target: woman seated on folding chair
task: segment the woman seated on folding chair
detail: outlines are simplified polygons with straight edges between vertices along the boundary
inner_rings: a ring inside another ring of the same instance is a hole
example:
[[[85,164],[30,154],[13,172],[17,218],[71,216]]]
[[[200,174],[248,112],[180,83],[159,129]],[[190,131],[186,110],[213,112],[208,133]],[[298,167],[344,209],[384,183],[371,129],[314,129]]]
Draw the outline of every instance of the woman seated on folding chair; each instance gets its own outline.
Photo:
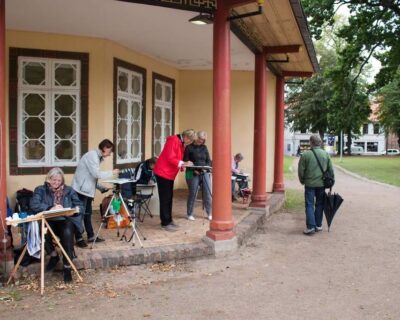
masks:
[[[203,202],[209,220],[213,219],[211,211],[212,207],[212,201],[211,180],[210,173],[206,170],[196,169],[192,169],[188,167],[185,173],[186,181],[189,189],[189,193],[187,203],[187,219],[191,221],[195,220],[193,213],[194,204],[199,187],[201,185]],[[207,133],[204,131],[197,132],[195,141],[185,148],[184,157],[183,161],[189,161],[193,162],[194,166],[211,166],[211,161],[207,147],[205,144],[207,137]]]
[[[48,172],[44,185],[38,186],[34,191],[30,204],[31,209],[36,213],[53,209],[72,208],[79,208],[80,201],[76,192],[71,187],[64,185],[64,172],[59,168],[55,167]],[[68,217],[60,217],[49,219],[48,222],[53,231],[60,239],[61,244],[71,260],[73,259],[73,244],[75,227],[79,230],[83,231],[82,220],[78,211],[74,216]],[[51,236],[47,232],[45,246],[46,252],[50,254],[50,259],[46,269],[48,271],[53,271],[60,259],[56,250],[52,242]],[[64,282],[72,282],[71,267],[66,258],[67,257],[63,257],[64,269]]]
[[[124,199],[131,199],[136,193],[136,184],[150,184],[151,182],[155,183],[155,177],[153,171],[155,164],[157,160],[157,157],[152,157],[140,163],[136,168],[132,169],[131,168],[127,169],[123,169],[119,175],[119,178],[123,178],[132,179],[133,181],[132,183],[122,184],[121,187],[121,194]]]

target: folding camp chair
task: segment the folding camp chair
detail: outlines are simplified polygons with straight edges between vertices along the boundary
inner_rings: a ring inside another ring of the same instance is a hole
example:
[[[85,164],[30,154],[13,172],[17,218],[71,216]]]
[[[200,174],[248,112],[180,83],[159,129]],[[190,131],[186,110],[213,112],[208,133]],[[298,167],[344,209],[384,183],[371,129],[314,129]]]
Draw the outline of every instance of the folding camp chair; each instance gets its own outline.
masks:
[[[138,208],[138,221],[143,222],[146,215],[148,215],[152,218],[153,216],[149,207],[150,202],[154,192],[155,184],[137,184],[136,187],[136,193],[134,197],[134,201],[136,205]]]

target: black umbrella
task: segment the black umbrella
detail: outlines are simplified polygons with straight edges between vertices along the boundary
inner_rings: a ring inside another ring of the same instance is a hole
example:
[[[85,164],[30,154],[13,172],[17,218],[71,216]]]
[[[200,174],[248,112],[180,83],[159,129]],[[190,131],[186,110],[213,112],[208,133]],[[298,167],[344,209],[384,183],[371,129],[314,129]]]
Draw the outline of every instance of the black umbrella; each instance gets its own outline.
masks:
[[[344,200],[343,199],[339,194],[335,193],[328,192],[325,196],[324,211],[325,217],[327,221],[328,228],[328,232],[329,232],[330,226],[335,215],[340,206]]]

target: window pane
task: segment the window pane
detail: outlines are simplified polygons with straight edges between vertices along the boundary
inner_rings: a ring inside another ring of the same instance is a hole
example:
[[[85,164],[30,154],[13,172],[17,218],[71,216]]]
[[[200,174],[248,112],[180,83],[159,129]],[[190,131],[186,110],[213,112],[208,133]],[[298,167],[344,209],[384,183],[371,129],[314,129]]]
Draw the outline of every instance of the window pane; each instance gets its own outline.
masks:
[[[71,95],[56,95],[55,98],[55,111],[61,116],[72,116],[76,109],[76,103],[74,99]]]
[[[132,154],[133,158],[138,158],[140,155],[140,150],[139,141],[136,140],[132,142]]]
[[[135,75],[133,75],[132,82],[132,92],[137,95],[141,94],[141,82],[139,77]]]
[[[155,126],[154,133],[154,138],[156,139],[160,139],[161,137],[161,128],[160,124],[158,124]]]
[[[164,136],[165,138],[171,135],[171,129],[170,125],[166,125],[164,131]]]
[[[75,146],[71,141],[63,140],[58,143],[55,148],[55,154],[57,159],[60,160],[75,160]]]
[[[23,66],[23,84],[28,85],[45,85],[45,78],[46,72],[45,65],[44,63],[34,62],[25,62]]]
[[[76,86],[77,75],[76,68],[74,65],[68,64],[55,64],[55,72],[54,77],[56,86]]]
[[[161,108],[157,107],[156,106],[154,117],[155,117],[155,121],[159,123],[162,121],[162,113]]]
[[[170,86],[166,86],[165,89],[165,101],[168,102],[172,102],[172,90]]]
[[[156,141],[154,145],[154,155],[157,156],[161,153],[161,143],[158,141]]]
[[[127,125],[127,121],[125,120],[121,120],[118,125],[118,134],[120,139],[126,139],[127,133],[128,132]]]
[[[363,134],[368,134],[368,124],[364,124],[363,127]]]
[[[118,157],[121,159],[126,159],[127,155],[128,154],[126,141],[122,140],[118,143]]]
[[[45,126],[43,121],[39,118],[35,117],[31,117],[26,120],[24,124],[25,134],[28,139],[36,139],[41,138],[44,134],[45,130]]]
[[[75,135],[76,131],[76,126],[73,120],[69,118],[59,118],[59,119],[55,124],[55,135],[56,133],[58,139],[68,139]]]
[[[171,110],[169,109],[165,109],[165,123],[167,124],[171,122]]]
[[[132,115],[133,120],[139,120],[140,118],[140,104],[138,102],[134,102],[133,104]]]
[[[44,159],[45,153],[45,148],[43,144],[38,140],[31,140],[33,141],[28,141],[24,146],[24,156],[26,160],[40,160]]]
[[[119,91],[128,92],[128,74],[124,72],[120,71],[119,70],[118,83],[118,89]]]
[[[137,122],[133,122],[132,125],[132,139],[138,139],[140,135],[140,124]]]
[[[25,106],[24,107],[24,111],[29,115],[33,115],[38,116],[44,113],[45,107],[45,97],[39,94],[29,94],[25,96],[24,102]]]
[[[118,113],[120,118],[126,119],[126,118],[128,114],[128,102],[126,100],[122,99],[119,101],[118,108]]]
[[[155,98],[159,100],[163,99],[162,98],[162,87],[160,83],[156,83],[155,88]]]

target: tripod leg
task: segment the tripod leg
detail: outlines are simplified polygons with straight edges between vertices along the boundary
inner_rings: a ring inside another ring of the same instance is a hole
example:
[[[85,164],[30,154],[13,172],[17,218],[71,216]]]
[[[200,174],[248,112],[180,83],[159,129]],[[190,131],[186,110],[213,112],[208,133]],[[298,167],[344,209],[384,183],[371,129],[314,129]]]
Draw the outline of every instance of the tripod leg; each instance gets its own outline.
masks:
[[[91,247],[90,248],[90,249],[94,249],[93,248],[98,237],[100,233],[100,231],[104,224],[104,223],[103,221],[100,225],[100,226],[96,235],[93,242],[92,243]]]

